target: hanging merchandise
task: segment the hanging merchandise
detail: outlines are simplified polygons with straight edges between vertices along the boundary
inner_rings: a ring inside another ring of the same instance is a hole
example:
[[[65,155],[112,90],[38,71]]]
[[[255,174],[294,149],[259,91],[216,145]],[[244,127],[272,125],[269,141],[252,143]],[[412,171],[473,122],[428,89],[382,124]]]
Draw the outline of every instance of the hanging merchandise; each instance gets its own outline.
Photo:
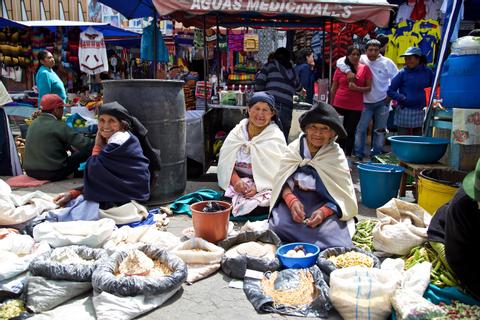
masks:
[[[257,31],[259,38],[259,48],[258,52],[256,56],[256,61],[260,62],[263,64],[267,63],[268,59],[268,55],[273,52],[277,49],[277,31],[271,27],[266,29],[261,29]]]
[[[228,47],[230,51],[241,51],[243,50],[244,36],[244,31],[237,31],[229,30],[228,35]]]
[[[141,40],[141,59],[144,60],[153,61],[154,55],[154,50],[153,43],[155,27],[155,22],[152,22],[150,25],[144,28]],[[159,29],[157,27],[157,45],[156,49],[157,53],[157,62],[164,63],[169,62],[168,51],[163,38]]]
[[[103,34],[91,27],[80,33],[80,38],[78,54],[80,66],[80,70],[90,75],[94,75],[103,72],[108,72],[108,60]]]
[[[246,52],[255,52],[259,51],[259,38],[258,34],[245,34],[244,37],[243,50]]]

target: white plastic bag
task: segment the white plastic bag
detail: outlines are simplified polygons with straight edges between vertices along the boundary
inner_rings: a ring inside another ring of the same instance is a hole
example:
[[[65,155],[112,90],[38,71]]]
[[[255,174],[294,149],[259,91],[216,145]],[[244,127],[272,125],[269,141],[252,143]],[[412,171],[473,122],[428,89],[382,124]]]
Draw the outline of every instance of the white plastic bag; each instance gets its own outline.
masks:
[[[44,222],[34,227],[33,234],[35,241],[47,241],[53,248],[71,245],[83,245],[95,248],[99,247],[108,240],[116,227],[114,221],[110,219],[101,219],[97,221],[81,221],[59,222]]]
[[[140,315],[152,310],[160,306],[164,303],[180,289],[180,286],[174,290],[158,295],[151,295],[149,296],[141,295],[130,297],[121,297],[106,292],[102,292],[99,294],[95,293],[93,297],[93,303],[97,320],[127,320],[135,318]]]
[[[373,230],[373,243],[375,250],[396,255],[407,255],[412,248],[421,244],[427,240],[427,231],[431,216],[424,209],[417,205],[394,198],[392,198],[388,203],[377,209],[377,216],[380,220]]]
[[[220,262],[225,253],[224,249],[213,244],[201,238],[193,238],[179,245],[170,252],[176,255],[186,263],[188,267],[188,274],[186,282],[190,284],[206,277],[216,272],[220,267]],[[202,249],[202,251],[192,251],[192,249]]]
[[[334,270],[330,275],[330,298],[333,305],[345,320],[355,319],[362,320],[366,319],[377,320],[385,320],[391,313],[392,308],[390,300],[401,280],[401,274],[386,270],[374,268],[355,267]]]
[[[12,233],[0,240],[0,281],[6,280],[16,276],[27,270],[30,263],[34,258],[41,254],[50,250],[50,246],[45,242],[35,244],[34,240],[29,236]]]
[[[37,313],[49,310],[81,294],[91,290],[92,286],[91,282],[84,282],[62,281],[52,280],[41,277],[31,276],[28,280],[27,285],[26,304],[33,312]]]
[[[430,319],[443,316],[444,312],[440,307],[427,300],[420,295],[407,289],[397,289],[391,299],[392,305],[396,312],[397,319],[402,320],[419,320]]]
[[[172,234],[173,233],[158,230],[155,225],[146,225],[148,226],[143,226],[132,228],[128,226],[124,226],[114,231],[108,241],[102,246],[106,249],[119,249],[117,248],[125,249],[132,248],[146,244],[154,244],[159,247],[164,248],[168,251],[180,244],[180,238]]]
[[[40,191],[37,191],[21,196],[13,194],[9,185],[2,180],[0,180],[0,226],[6,226],[20,224],[30,220],[36,217],[43,212],[56,208],[57,206],[53,201],[52,197]]]
[[[62,305],[48,311],[35,315],[28,319],[35,320],[55,320],[59,319],[78,320],[96,320],[95,312],[93,307],[92,296],[84,297],[82,297],[69,301]]]

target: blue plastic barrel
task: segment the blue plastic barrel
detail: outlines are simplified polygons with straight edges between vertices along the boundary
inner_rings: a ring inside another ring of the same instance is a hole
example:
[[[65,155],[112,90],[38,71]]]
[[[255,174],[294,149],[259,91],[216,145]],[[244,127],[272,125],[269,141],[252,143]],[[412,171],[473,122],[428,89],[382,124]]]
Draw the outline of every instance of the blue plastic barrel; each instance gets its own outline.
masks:
[[[397,197],[398,192],[402,175],[405,169],[400,166],[387,164],[367,163],[358,165],[360,180],[361,196],[361,200],[364,205],[370,208],[377,208],[382,206],[392,198]]]
[[[470,54],[466,55],[450,55],[443,66],[440,81],[441,90],[440,95],[443,100],[442,105],[449,108],[471,108],[475,109],[480,108],[480,90],[478,90],[478,85],[480,82],[480,73],[478,70],[480,63],[480,54]]]

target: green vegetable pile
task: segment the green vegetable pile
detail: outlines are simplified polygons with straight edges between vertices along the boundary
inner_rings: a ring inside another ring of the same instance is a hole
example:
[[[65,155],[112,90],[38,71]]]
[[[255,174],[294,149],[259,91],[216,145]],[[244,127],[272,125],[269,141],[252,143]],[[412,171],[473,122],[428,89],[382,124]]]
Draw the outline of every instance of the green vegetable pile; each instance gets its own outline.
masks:
[[[436,286],[441,287],[449,286],[454,287],[458,287],[459,285],[455,278],[448,270],[440,258],[438,253],[431,247],[429,243],[425,243],[425,244],[412,248],[410,252],[407,256],[402,257],[405,261],[405,268],[406,270],[412,267],[418,263],[424,262],[426,261],[432,263],[431,275],[431,279],[430,283]]]
[[[359,221],[356,225],[356,231],[352,239],[353,244],[358,248],[360,248],[371,253],[374,249],[373,244],[373,237],[372,233],[374,228],[378,222],[378,220],[372,219],[364,219],[366,220]]]
[[[452,305],[447,305],[443,303],[438,304],[446,313],[446,315],[440,317],[432,318],[435,320],[440,320],[459,319],[461,320],[480,319],[480,306],[468,305],[461,303],[457,301],[453,301]]]
[[[20,316],[22,313],[26,311],[23,300],[9,300],[4,303],[0,305],[0,320],[6,320]]]

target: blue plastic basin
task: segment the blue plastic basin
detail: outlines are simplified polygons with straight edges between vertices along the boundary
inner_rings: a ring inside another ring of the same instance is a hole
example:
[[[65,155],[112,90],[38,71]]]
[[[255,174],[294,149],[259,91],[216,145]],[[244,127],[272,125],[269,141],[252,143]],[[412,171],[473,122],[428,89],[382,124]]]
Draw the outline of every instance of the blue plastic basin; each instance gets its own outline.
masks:
[[[295,269],[309,268],[315,264],[317,259],[320,252],[319,247],[313,244],[300,242],[295,242],[297,243],[292,243],[280,246],[277,250],[277,255],[280,261],[284,268]],[[306,253],[312,253],[312,256],[304,257],[288,257],[284,255],[290,250],[294,248],[299,245],[302,245]]]
[[[393,153],[397,156],[399,160],[406,162],[423,164],[424,163],[435,163],[445,154],[450,140],[443,138],[439,138],[420,136],[393,136],[387,138],[390,141]]]

